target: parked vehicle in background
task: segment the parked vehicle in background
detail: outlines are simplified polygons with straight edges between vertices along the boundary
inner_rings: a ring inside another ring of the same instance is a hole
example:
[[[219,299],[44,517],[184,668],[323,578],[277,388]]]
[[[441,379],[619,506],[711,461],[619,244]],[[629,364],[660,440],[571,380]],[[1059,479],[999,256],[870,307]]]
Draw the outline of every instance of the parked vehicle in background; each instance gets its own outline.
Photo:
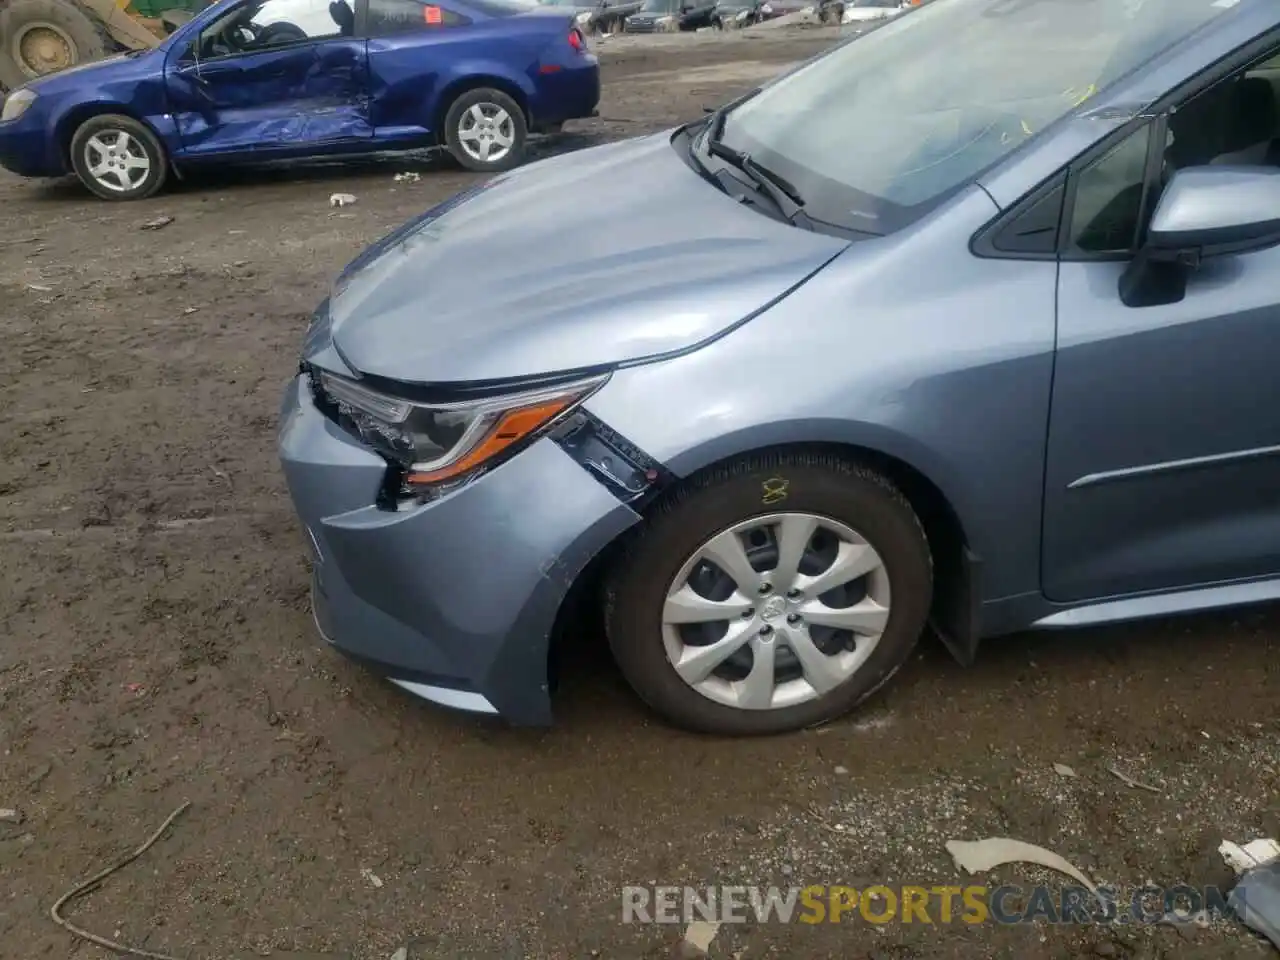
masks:
[[[842,13],[842,22],[846,23],[889,19],[899,14],[910,7],[908,0],[846,0]]]
[[[712,18],[712,25],[718,28],[744,27],[801,11],[814,5],[812,0],[722,0],[716,5]]]
[[[178,30],[158,48],[33,81],[5,98],[0,129],[0,166],[27,177],[57,177],[73,171],[90,190],[104,199],[129,200],[150,196],[163,185],[170,167],[354,154],[442,145],[465,168],[486,173],[511,169],[523,160],[528,133],[555,129],[566,120],[592,115],[600,96],[599,65],[570,13],[498,0],[328,0],[224,0]]]
[[[638,33],[673,32],[696,29],[713,24],[716,8],[716,0],[644,0],[640,10],[626,19],[625,31]]]
[[[151,49],[176,28],[189,20],[195,12],[208,5],[208,0],[134,0],[124,3],[113,0],[0,0],[0,93],[33,79],[81,64],[91,62],[120,51]]]
[[[627,17],[635,13],[641,8],[642,0],[601,0],[597,3],[581,0],[537,0],[538,4],[572,12],[577,25],[587,33],[612,33],[622,30]]]
[[[679,725],[734,735],[793,730],[839,717],[891,680],[930,622],[961,662],[971,662],[982,639],[1020,631],[1092,625],[1280,599],[1280,406],[1274,402],[1280,314],[1280,5],[1274,1],[946,0],[919,9],[800,67],[709,116],[673,131],[560,156],[494,179],[424,214],[357,258],[316,313],[283,406],[279,453],[312,561],[315,620],[330,641],[426,699],[535,724],[550,721],[550,638],[580,600],[598,601],[620,670],[645,702]]]

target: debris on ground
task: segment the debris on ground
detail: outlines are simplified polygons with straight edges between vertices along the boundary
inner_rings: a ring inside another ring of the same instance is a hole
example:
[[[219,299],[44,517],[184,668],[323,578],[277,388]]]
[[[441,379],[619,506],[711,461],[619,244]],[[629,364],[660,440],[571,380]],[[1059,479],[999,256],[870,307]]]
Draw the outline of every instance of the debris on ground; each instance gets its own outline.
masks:
[[[383,886],[383,882],[370,868],[362,868],[360,872],[362,877],[363,877],[376,888],[380,888]]]
[[[1159,788],[1137,781],[1122,772],[1114,766],[1110,766],[1107,770],[1131,788],[1144,790],[1152,793],[1161,794],[1162,792]]]
[[[684,935],[684,942],[705,953],[709,951],[710,945],[717,935],[720,923],[712,921],[699,920],[689,923]]]
[[[1053,768],[1056,773],[1062,776],[1070,778],[1075,778],[1079,776],[1070,766],[1059,763],[1054,763]]]
[[[1280,948],[1280,860],[1253,868],[1245,873],[1237,885],[1228,896],[1228,904],[1246,926],[1267,938],[1275,947]]]
[[[152,231],[161,229],[173,223],[175,218],[171,216],[160,216],[143,224],[139,229]]]
[[[408,960],[408,947],[402,946],[395,951],[391,956],[390,960]]]
[[[1225,862],[1238,876],[1251,869],[1280,860],[1280,842],[1268,838],[1266,839],[1256,839],[1242,846],[1229,841],[1224,840],[1218,849]]]
[[[52,288],[46,285],[36,284],[27,284],[27,288],[33,292],[46,293],[52,292]]]
[[[129,946],[82,929],[72,924],[61,915],[62,908],[78,896],[98,888],[105,879],[137,859],[159,840],[178,817],[190,807],[190,801],[184,801],[138,849],[90,878],[78,884],[60,898],[50,909],[50,915],[54,922],[79,938],[117,953],[149,958],[153,960],[177,960],[172,956]]]
[[[21,813],[17,809],[7,808],[0,808],[0,822],[12,824],[20,824],[23,820]]]
[[[1246,926],[1265,937],[1280,949],[1280,842],[1268,838],[1255,840],[1241,846],[1225,839],[1218,849],[1229,866],[1241,877],[1228,896],[1227,903]]]
[[[343,207],[353,205],[357,202],[356,196],[348,193],[336,193],[330,196],[329,202],[331,207]]]
[[[988,838],[980,841],[947,841],[945,847],[958,867],[970,874],[986,873],[999,866],[1018,862],[1036,864],[1072,877],[1096,896],[1097,890],[1094,884],[1076,867],[1059,855],[1043,847],[1010,838]]]
[[[421,179],[421,175],[416,172],[405,172],[394,175],[394,181],[400,183],[418,183]]]

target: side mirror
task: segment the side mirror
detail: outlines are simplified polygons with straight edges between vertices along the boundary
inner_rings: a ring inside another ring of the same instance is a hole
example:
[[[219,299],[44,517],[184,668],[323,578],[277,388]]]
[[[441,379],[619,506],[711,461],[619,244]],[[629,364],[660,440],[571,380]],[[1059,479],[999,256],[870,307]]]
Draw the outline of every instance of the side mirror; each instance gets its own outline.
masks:
[[[1192,167],[1176,172],[1164,190],[1154,211],[1145,243],[1119,281],[1121,300],[1130,307],[1162,305],[1180,302],[1185,296],[1187,279],[1207,259],[1245,253],[1280,244],[1280,168],[1223,166]]]

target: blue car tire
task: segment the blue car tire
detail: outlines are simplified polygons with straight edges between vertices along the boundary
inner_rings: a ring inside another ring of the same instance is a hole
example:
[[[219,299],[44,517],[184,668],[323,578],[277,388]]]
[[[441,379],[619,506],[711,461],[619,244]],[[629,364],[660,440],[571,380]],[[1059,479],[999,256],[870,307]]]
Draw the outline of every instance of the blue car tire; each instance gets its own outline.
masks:
[[[123,115],[105,114],[90,118],[77,129],[70,143],[70,160],[75,173],[84,185],[99,198],[114,201],[140,200],[153,195],[166,183],[168,169],[168,158],[163,146],[151,130],[140,122]]]
[[[933,595],[933,563],[927,537],[909,501],[883,476],[827,453],[761,454],[697,476],[654,512],[615,564],[606,584],[605,630],[618,667],[640,698],[672,724],[698,732],[737,736],[783,733],[818,725],[842,716],[879,689],[906,661],[926,626]]]
[[[477,172],[501,172],[519,165],[524,158],[528,130],[524,111],[514,99],[504,92],[490,88],[477,88],[463,92],[451,105],[445,116],[445,142],[450,154],[465,169]]]

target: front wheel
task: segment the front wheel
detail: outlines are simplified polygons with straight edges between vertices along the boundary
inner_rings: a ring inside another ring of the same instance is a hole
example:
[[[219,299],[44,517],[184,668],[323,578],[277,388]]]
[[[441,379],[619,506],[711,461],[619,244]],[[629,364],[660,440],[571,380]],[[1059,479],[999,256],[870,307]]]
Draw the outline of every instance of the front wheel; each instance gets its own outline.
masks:
[[[70,145],[70,158],[75,174],[88,189],[102,199],[117,201],[139,200],[153,195],[162,187],[167,177],[167,156],[161,143],[148,127],[129,117],[117,115],[101,115],[89,119],[76,130]]]
[[[885,478],[867,470],[822,455],[760,456],[711,473],[659,510],[615,568],[606,597],[608,638],[621,671],[642,699],[675,725],[698,731],[734,735],[779,733],[816,725],[844,714],[880,687],[906,660],[925,626],[932,599],[932,561],[927,541],[911,505]]]
[[[464,92],[451,105],[445,117],[445,138],[449,152],[464,168],[478,172],[497,172],[514,168],[524,159],[528,132],[524,112],[509,95],[495,89],[481,88]]]

